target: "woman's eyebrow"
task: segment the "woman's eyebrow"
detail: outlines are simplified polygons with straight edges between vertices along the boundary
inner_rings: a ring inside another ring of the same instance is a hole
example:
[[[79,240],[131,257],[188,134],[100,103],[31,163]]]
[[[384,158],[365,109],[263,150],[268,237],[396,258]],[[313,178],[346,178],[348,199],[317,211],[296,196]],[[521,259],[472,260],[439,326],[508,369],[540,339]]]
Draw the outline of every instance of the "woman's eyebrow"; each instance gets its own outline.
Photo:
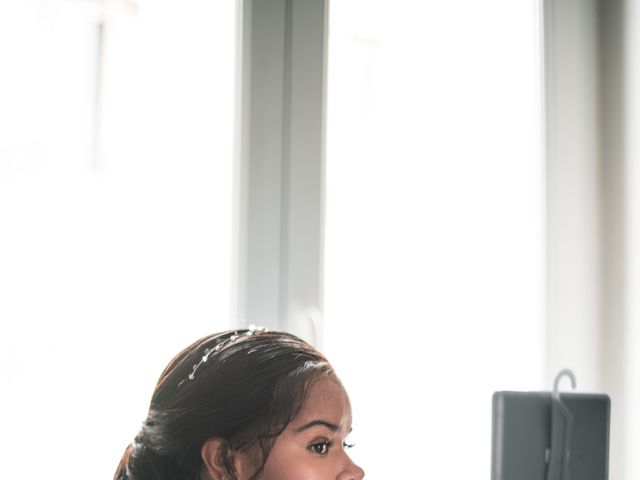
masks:
[[[303,431],[311,428],[315,426],[323,426],[327,428],[333,432],[333,433],[337,433],[340,429],[339,425],[337,425],[326,420],[316,419],[304,425],[296,430],[296,433],[299,433]]]

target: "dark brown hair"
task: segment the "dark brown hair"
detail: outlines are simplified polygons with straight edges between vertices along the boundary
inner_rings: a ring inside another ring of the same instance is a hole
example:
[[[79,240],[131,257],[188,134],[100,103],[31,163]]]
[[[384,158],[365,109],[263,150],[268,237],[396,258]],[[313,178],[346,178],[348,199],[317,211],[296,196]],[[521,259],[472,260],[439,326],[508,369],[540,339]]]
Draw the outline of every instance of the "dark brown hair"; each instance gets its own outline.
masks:
[[[314,381],[325,375],[334,376],[332,369],[323,355],[299,338],[287,333],[246,330],[234,330],[205,337],[197,341],[178,354],[163,371],[153,393],[148,414],[139,433],[126,450],[115,473],[114,480],[197,480],[203,463],[200,453],[201,446],[210,438],[222,438],[227,451],[248,451],[252,447],[259,456],[259,465],[251,480],[260,477],[274,440],[299,412]],[[232,462],[228,458],[225,462],[229,477],[235,479]]]

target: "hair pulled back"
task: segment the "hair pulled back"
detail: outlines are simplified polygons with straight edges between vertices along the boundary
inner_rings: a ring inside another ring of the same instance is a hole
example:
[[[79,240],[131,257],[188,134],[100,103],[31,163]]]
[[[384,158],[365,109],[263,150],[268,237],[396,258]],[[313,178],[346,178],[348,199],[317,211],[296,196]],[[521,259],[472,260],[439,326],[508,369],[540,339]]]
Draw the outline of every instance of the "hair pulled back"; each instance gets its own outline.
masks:
[[[314,381],[333,372],[325,357],[305,342],[290,334],[279,332],[263,332],[255,333],[251,330],[234,330],[208,336],[197,341],[178,354],[163,371],[155,388],[147,417],[135,439],[127,448],[115,473],[114,480],[198,480],[203,461],[200,454],[201,446],[211,438],[223,439],[226,451],[245,451],[254,447],[260,456],[260,464],[251,480],[259,479],[274,441],[299,412]],[[231,461],[225,460],[230,479],[236,479]]]

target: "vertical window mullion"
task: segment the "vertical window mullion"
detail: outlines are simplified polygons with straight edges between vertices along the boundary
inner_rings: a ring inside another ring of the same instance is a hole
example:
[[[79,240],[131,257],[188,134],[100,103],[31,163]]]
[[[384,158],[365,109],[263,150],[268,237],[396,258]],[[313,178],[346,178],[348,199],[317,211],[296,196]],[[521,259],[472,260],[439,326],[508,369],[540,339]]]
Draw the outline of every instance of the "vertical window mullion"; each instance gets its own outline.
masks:
[[[238,109],[239,115],[237,195],[238,203],[237,254],[236,259],[237,313],[241,321],[292,331],[318,344],[320,337],[321,282],[325,92],[326,40],[326,0],[246,0],[241,2],[242,44],[240,48],[241,88]]]

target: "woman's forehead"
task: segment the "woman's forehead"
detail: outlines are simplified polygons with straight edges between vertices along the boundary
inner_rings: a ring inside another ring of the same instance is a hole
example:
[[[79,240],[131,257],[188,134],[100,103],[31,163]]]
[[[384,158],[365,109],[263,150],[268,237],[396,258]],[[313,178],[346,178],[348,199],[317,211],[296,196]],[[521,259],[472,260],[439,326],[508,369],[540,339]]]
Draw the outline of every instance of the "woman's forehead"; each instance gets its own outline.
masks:
[[[349,398],[344,388],[340,382],[330,377],[326,377],[315,382],[310,389],[305,402],[299,414],[292,423],[294,427],[299,426],[311,421],[320,419],[330,422],[343,428],[349,429],[351,426],[351,421],[352,413]]]

